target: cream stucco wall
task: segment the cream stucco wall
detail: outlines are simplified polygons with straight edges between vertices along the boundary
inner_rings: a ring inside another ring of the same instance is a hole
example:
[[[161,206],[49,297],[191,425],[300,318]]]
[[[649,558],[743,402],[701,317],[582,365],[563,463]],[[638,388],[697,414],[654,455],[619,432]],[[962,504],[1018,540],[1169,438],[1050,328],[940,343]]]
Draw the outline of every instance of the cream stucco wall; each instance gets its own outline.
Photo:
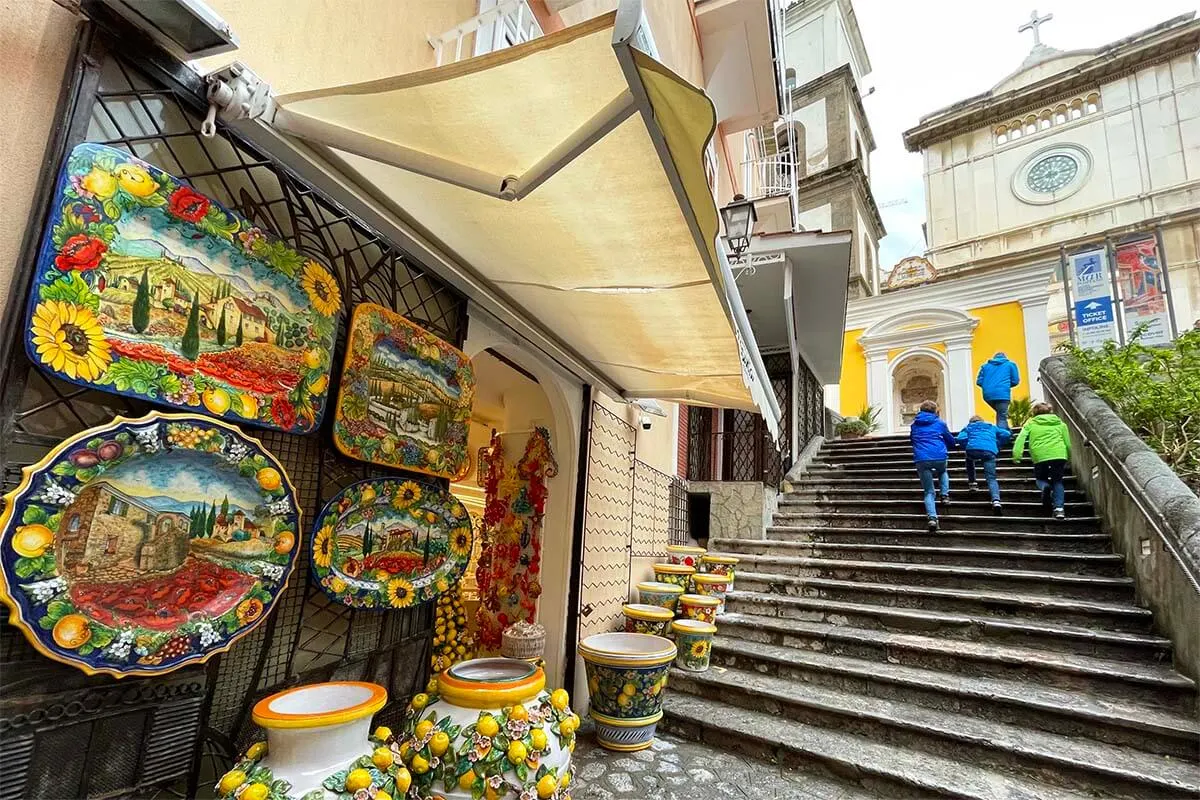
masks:
[[[857,81],[861,81],[866,66],[856,57],[849,38],[849,22],[845,13],[850,4],[845,0],[819,0],[814,2],[793,5],[787,14],[785,25],[785,53],[788,66],[795,69],[797,74],[797,85],[802,85],[844,64],[849,64]]]

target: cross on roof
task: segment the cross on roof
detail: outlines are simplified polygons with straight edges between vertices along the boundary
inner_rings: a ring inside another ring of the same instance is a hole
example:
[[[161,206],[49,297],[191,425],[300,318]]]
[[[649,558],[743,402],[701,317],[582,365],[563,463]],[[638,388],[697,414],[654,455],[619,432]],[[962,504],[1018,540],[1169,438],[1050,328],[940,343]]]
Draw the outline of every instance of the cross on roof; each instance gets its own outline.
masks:
[[[1033,33],[1034,41],[1034,47],[1041,45],[1039,26],[1053,19],[1053,14],[1051,13],[1039,18],[1036,10],[1032,10],[1029,21],[1018,28],[1018,32],[1023,32],[1030,29]]]

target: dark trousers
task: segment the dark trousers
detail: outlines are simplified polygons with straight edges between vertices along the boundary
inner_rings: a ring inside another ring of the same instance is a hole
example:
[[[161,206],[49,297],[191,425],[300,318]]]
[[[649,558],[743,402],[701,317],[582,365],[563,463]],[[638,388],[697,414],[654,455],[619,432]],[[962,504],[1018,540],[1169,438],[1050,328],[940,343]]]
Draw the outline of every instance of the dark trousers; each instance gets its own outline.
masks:
[[[996,412],[996,426],[1006,430],[1010,430],[1007,414],[1010,403],[1009,400],[986,400],[985,402]]]
[[[1054,459],[1040,462],[1034,464],[1034,474],[1037,485],[1042,494],[1042,502],[1045,507],[1051,505],[1055,509],[1063,509],[1065,502],[1065,488],[1063,479],[1067,463],[1065,459]]]

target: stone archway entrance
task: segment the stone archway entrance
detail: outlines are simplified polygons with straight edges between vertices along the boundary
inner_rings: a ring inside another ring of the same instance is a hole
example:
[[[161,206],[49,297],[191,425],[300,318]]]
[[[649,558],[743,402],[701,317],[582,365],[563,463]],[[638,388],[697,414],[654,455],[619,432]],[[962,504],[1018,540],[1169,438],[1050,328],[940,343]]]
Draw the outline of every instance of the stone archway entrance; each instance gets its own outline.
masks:
[[[918,412],[921,404],[927,400],[935,401],[942,410],[946,408],[946,394],[945,371],[942,363],[930,354],[914,354],[903,358],[893,367],[892,380],[892,396],[891,411],[894,416],[892,423],[897,430],[907,430]]]

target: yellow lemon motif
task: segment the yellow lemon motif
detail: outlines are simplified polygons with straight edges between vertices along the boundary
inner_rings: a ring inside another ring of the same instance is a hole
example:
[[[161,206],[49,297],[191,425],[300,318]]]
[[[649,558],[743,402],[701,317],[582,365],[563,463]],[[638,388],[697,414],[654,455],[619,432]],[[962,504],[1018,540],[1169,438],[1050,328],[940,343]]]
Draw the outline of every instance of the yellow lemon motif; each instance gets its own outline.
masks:
[[[370,773],[365,768],[358,768],[349,772],[345,780],[345,789],[351,793],[366,789],[371,785],[372,781]]]
[[[374,736],[375,738],[382,741],[386,741],[391,738],[392,732],[390,728],[386,726],[379,726],[375,729]]]
[[[544,775],[538,782],[536,786],[538,797],[544,800],[553,796],[557,789],[557,782],[554,776],[550,775]]]
[[[140,198],[148,197],[159,189],[159,185],[155,182],[144,168],[131,164],[122,164],[113,172],[121,188],[131,195]]]
[[[273,491],[281,486],[282,478],[278,470],[271,467],[264,467],[256,472],[256,479],[260,487],[266,491]]]
[[[413,709],[418,712],[425,708],[429,701],[429,697],[424,693],[417,693],[412,699],[411,704]]]
[[[476,780],[476,776],[473,770],[469,770],[459,777],[458,782],[459,788],[470,791]]]
[[[569,770],[564,773],[560,781],[560,785],[564,790],[568,787],[571,781],[571,774]]]
[[[444,754],[448,748],[450,743],[449,737],[445,732],[439,731],[432,736],[430,743],[430,748],[433,755],[440,756]]]
[[[624,684],[622,689],[622,693],[629,696],[633,696],[637,693],[637,689],[636,685],[630,682]]]
[[[68,614],[59,619],[55,624],[52,631],[52,636],[55,643],[66,649],[76,649],[90,640],[92,633],[87,618],[79,614]]]
[[[54,539],[54,533],[48,527],[38,524],[31,524],[18,527],[12,540],[12,546],[18,555],[29,558],[36,558],[41,556]]]
[[[218,387],[206,390],[202,393],[201,398],[204,405],[210,412],[216,415],[222,415],[231,408],[232,400],[231,395],[224,389]]]
[[[117,181],[113,174],[94,166],[81,180],[81,186],[88,192],[101,199],[111,198],[117,189]]]
[[[546,748],[548,741],[544,730],[540,729],[534,729],[531,733],[531,738],[532,744],[535,750],[542,750]]]
[[[628,707],[632,702],[632,698],[628,695],[622,694],[617,697],[618,704],[623,708]]]
[[[328,383],[328,375],[322,375],[309,385],[309,393],[313,395],[321,395],[327,387]]]
[[[227,795],[232,793],[246,781],[247,777],[243,771],[235,769],[226,773],[220,780],[217,786],[218,793],[222,795]]]
[[[258,759],[267,753],[267,743],[262,741],[251,744],[246,753],[246,758],[251,759]]]
[[[528,713],[526,708],[522,705],[517,704],[511,707],[509,714],[509,718],[514,720],[523,721],[528,719]]]
[[[412,780],[410,772],[404,768],[399,768],[395,773],[394,777],[397,791],[400,795],[404,795],[409,789]]]
[[[373,799],[374,800],[392,800],[392,796],[386,792],[382,791],[377,791]]]
[[[432,721],[428,720],[424,720],[418,723],[415,729],[415,734],[418,739],[422,739],[432,731],[434,726]]]
[[[404,742],[400,747],[400,754],[402,759],[407,763],[410,759],[411,751],[411,747],[408,742]]]
[[[238,800],[266,800],[269,793],[269,788],[266,784],[259,782],[251,784],[244,789],[238,797]]]
[[[319,367],[321,363],[321,352],[315,349],[307,349],[304,354],[304,364],[310,369],[315,369]]]
[[[431,693],[436,693],[438,690],[438,685],[437,678],[433,676],[428,683],[426,688],[427,692]]]
[[[411,765],[412,771],[420,775],[426,773],[430,767],[429,762],[419,754],[414,756]]]
[[[554,691],[551,695],[551,705],[556,709],[560,711],[566,710],[569,705],[570,700],[568,692],[564,689],[560,688]]]
[[[572,717],[568,717],[560,722],[560,733],[565,736],[571,735],[575,729],[574,723]]]
[[[386,747],[377,747],[372,754],[372,763],[381,771],[386,770],[391,766],[394,760],[391,750]]]
[[[258,398],[251,394],[247,393],[239,393],[238,398],[240,405],[240,415],[245,418],[250,419],[255,419],[258,417],[260,405]]]
[[[514,741],[509,744],[507,752],[508,760],[514,764],[518,764],[524,762],[528,755],[527,747],[521,741]]]
[[[370,485],[363,488],[360,497],[360,505],[370,505],[376,497],[376,491]]]
[[[495,718],[490,715],[484,715],[477,724],[477,730],[480,735],[491,738],[499,732],[499,725]]]

